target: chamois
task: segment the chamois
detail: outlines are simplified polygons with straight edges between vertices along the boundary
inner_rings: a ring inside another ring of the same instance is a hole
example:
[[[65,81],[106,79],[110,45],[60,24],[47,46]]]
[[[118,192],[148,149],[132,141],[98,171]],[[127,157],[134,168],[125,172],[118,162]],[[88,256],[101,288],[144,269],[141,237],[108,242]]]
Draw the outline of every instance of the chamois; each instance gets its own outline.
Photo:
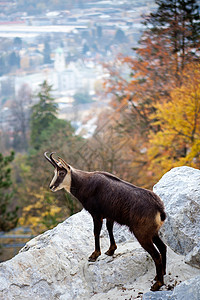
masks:
[[[101,255],[99,236],[102,226],[102,222],[105,217],[106,225],[110,239],[110,246],[106,254],[112,256],[117,248],[113,234],[113,224],[116,222],[122,225],[127,225],[132,233],[133,233],[143,248],[150,254],[154,261],[156,268],[156,282],[152,285],[151,290],[156,291],[164,284],[163,277],[166,273],[166,246],[160,238],[158,232],[166,217],[162,200],[153,192],[149,190],[135,186],[109,173],[100,171],[90,172],[82,171],[74,168],[69,165],[61,158],[55,159],[52,152],[48,158],[46,151],[43,156],[55,167],[54,176],[50,184],[50,189],[55,192],[63,188],[68,192],[75,196],[82,204],[85,209],[90,213],[93,219],[94,226],[95,250],[88,259],[93,262]]]

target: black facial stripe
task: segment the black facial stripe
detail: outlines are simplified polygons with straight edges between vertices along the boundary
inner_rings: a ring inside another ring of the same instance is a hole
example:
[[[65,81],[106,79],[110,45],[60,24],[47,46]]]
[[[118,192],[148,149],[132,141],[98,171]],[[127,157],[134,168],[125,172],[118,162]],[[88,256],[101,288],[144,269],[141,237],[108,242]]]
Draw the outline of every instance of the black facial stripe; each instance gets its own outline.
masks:
[[[59,176],[59,174],[54,184],[54,186],[58,187],[63,181],[64,180],[64,176]]]

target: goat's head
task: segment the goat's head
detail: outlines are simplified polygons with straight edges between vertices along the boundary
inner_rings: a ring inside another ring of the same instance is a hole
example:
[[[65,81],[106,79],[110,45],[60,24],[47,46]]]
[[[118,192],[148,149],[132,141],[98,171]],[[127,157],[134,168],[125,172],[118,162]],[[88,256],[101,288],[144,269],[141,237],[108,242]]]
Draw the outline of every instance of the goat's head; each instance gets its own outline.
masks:
[[[52,164],[55,169],[54,172],[54,176],[51,182],[49,188],[50,186],[51,191],[55,192],[63,188],[70,192],[71,182],[71,167],[61,158],[59,156],[57,161],[54,157],[53,159],[53,154],[56,152],[52,152],[49,156],[48,158],[47,153],[46,151],[44,154],[44,155],[47,160]]]

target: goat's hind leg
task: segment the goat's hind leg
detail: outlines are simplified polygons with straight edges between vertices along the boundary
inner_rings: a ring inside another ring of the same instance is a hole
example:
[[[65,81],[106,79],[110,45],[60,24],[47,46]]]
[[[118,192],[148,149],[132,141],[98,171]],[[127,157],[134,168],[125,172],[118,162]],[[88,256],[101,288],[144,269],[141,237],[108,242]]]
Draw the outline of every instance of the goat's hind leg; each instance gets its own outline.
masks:
[[[156,246],[158,249],[160,253],[162,258],[163,274],[164,276],[166,273],[166,258],[167,246],[166,246],[158,235],[157,233],[153,238],[153,242]]]
[[[153,244],[152,240],[151,240],[147,238],[143,240],[139,239],[138,240],[144,249],[150,254],[154,261],[156,268],[156,280],[155,284],[152,285],[151,289],[152,291],[156,291],[160,289],[160,287],[164,284],[163,275],[163,270],[162,259],[160,254],[157,250]]]
[[[110,246],[108,250],[108,251],[105,252],[106,255],[111,256],[112,256],[117,248],[114,237],[113,232],[113,227],[114,221],[110,219],[106,219],[106,226],[109,234],[110,240]]]
[[[97,261],[95,260],[101,255],[100,246],[100,234],[102,226],[102,219],[97,218],[93,217],[94,229],[95,245],[95,250],[91,255],[88,260],[91,262]]]

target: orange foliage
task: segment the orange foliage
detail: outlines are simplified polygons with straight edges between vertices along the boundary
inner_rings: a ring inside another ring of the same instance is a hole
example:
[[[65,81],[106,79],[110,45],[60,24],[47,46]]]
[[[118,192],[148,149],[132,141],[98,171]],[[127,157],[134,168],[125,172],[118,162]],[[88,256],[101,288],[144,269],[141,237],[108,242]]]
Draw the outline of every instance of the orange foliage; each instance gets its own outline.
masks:
[[[185,165],[200,168],[200,65],[195,66],[191,65],[184,71],[183,78],[183,82],[181,86],[176,88],[171,92],[169,101],[165,99],[163,102],[156,105],[156,113],[151,117],[155,120],[154,124],[160,127],[161,130],[157,132],[151,132],[149,142],[148,156],[150,163],[150,168],[154,173],[155,178],[158,178],[173,167]]]
[[[194,166],[199,166],[199,160],[198,156],[199,146],[198,142],[193,145],[184,137],[181,129],[169,138],[166,131],[167,125],[167,120],[176,120],[180,127],[185,126],[183,121],[187,112],[183,111],[186,106],[188,110],[192,108],[191,99],[187,94],[194,93],[194,89],[198,84],[199,77],[197,69],[194,71],[194,65],[188,65],[187,70],[181,74],[177,74],[176,54],[170,56],[170,49],[166,48],[167,41],[159,37],[152,39],[147,36],[142,42],[143,47],[140,47],[137,52],[141,59],[136,59],[128,57],[118,57],[117,63],[112,66],[108,66],[110,73],[110,78],[105,84],[108,93],[112,93],[113,97],[111,103],[115,113],[122,122],[124,128],[123,137],[129,138],[129,161],[134,174],[137,169],[136,176],[133,181],[137,184],[147,187],[151,187],[160,177],[164,173],[172,167],[184,164]],[[131,73],[131,77],[127,76],[129,69]],[[187,156],[182,152],[187,151]],[[192,126],[190,129],[192,135]],[[179,110],[176,109],[179,105]]]

